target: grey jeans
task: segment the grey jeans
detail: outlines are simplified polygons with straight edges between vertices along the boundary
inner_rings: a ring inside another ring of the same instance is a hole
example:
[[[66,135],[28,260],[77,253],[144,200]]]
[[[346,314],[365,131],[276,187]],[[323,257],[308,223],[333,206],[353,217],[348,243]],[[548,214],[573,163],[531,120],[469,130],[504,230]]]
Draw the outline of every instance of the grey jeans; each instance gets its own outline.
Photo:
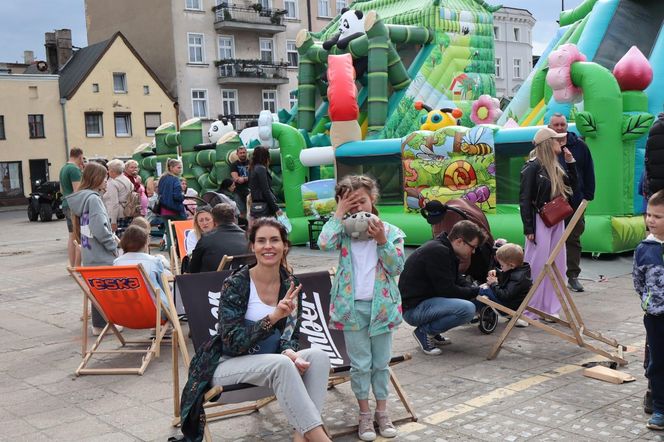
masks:
[[[247,383],[259,386],[266,386],[272,389],[282,409],[286,415],[291,425],[302,435],[322,424],[321,412],[323,408],[327,387],[330,365],[329,358],[326,353],[318,349],[306,349],[297,353],[311,364],[304,374],[300,375],[292,360],[283,354],[260,354],[235,357],[224,361],[218,365],[213,376],[213,386],[220,386],[239,383]]]

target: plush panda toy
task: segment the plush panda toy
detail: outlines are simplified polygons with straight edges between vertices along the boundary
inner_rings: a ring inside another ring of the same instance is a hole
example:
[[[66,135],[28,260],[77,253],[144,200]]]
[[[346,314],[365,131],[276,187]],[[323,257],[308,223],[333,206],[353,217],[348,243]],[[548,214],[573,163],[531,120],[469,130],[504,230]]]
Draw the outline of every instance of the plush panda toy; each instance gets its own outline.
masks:
[[[368,212],[361,211],[348,216],[344,218],[343,223],[346,234],[353,239],[362,240],[367,240],[371,239],[367,232],[370,220],[378,221],[380,219],[375,215]]]
[[[224,135],[234,130],[233,126],[226,117],[222,117],[221,120],[218,120],[212,123],[210,128],[208,132],[208,136],[211,143],[216,143]]]
[[[322,44],[323,48],[328,51],[336,45],[340,49],[345,50],[351,41],[361,36],[365,35],[364,22],[364,16],[362,11],[348,9],[343,7],[339,21],[338,33],[333,36]],[[353,64],[356,72],[356,79],[362,78],[367,69],[368,62],[367,57],[361,57],[353,60]],[[322,80],[327,81],[327,72],[323,72]]]

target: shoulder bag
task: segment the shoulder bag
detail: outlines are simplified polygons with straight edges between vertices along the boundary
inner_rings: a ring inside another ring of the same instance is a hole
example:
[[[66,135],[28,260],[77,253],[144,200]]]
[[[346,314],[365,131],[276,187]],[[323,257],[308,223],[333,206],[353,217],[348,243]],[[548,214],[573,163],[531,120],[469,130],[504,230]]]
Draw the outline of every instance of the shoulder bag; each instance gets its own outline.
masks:
[[[568,217],[575,212],[564,196],[559,195],[542,206],[539,210],[540,216],[547,227],[552,227]]]

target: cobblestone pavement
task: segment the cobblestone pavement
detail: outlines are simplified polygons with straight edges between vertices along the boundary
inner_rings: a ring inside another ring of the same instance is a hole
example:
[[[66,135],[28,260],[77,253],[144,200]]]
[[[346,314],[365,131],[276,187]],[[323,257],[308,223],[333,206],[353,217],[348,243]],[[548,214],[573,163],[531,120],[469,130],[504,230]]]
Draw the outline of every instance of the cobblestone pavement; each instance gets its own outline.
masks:
[[[533,328],[514,330],[496,360],[485,359],[498,334],[482,335],[475,326],[460,327],[447,334],[454,342],[439,356],[427,356],[418,351],[409,326],[403,325],[395,334],[394,353],[411,353],[414,358],[393,368],[419,416],[419,422],[400,423],[398,440],[410,441],[525,440],[659,440],[659,435],[646,429],[641,400],[646,386],[641,365],[644,335],[640,309],[629,278],[630,256],[620,256],[612,260],[583,261],[586,292],[573,295],[589,327],[636,348],[626,356],[630,364],[623,370],[637,377],[635,382],[615,385],[583,377],[581,362],[601,359],[592,353]],[[66,440],[97,440],[104,441],[163,440],[178,433],[170,426],[173,406],[170,350],[162,351],[162,357],[152,362],[143,376],[73,376],[80,359],[81,293],[66,271],[65,222],[29,223],[24,211],[0,211],[0,264],[3,269],[0,302],[0,440],[15,441]],[[288,425],[276,402],[256,413],[213,423],[210,427],[215,440],[280,441],[289,439]],[[324,413],[325,422],[333,428],[351,426],[356,418],[356,405],[347,383],[330,391]],[[296,247],[289,260],[300,271],[326,269],[336,264],[336,255]],[[406,412],[393,394],[389,407],[393,418],[403,417]],[[356,440],[352,435],[335,439],[345,441]],[[598,283],[599,274],[609,278]]]

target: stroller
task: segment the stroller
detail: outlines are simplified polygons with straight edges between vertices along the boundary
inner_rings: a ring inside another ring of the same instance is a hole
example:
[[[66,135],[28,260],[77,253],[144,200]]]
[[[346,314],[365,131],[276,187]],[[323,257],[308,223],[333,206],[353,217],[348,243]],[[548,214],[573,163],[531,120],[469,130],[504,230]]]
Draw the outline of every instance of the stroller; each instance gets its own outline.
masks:
[[[202,200],[213,208],[216,204],[225,203],[229,204],[235,207],[235,214],[238,220],[238,225],[246,230],[247,228],[247,220],[241,216],[241,213],[237,202],[222,193],[212,191],[208,191],[202,195]]]
[[[474,281],[483,281],[491,268],[495,266],[495,242],[490,230],[490,226],[484,212],[475,204],[465,199],[453,199],[443,203],[435,200],[427,202],[421,213],[432,227],[432,231],[434,238],[442,233],[449,233],[454,225],[461,220],[469,220],[478,226],[483,232],[487,240],[477,248],[469,260],[465,259],[460,259],[459,271]],[[498,321],[498,314],[491,306],[483,305],[478,312],[479,320],[478,324],[480,331],[486,334],[491,334],[496,329]]]

